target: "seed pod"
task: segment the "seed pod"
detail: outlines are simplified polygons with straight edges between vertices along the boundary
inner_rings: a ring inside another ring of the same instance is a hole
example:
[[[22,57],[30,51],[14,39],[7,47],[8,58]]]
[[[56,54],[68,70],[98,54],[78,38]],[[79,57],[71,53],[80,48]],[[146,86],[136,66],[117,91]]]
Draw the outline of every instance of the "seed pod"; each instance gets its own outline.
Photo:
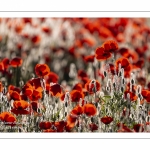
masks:
[[[91,122],[93,123],[94,122],[94,118],[92,116],[91,118]]]
[[[122,82],[122,84],[125,84],[125,79],[123,77]]]
[[[124,92],[124,88],[122,86],[121,88],[121,92],[123,93]]]
[[[140,94],[138,94],[138,97],[141,99],[139,100],[143,99],[142,95]]]
[[[37,110],[38,114],[39,113],[41,112],[39,107]]]
[[[113,83],[113,87],[115,88],[116,87],[116,83]]]
[[[150,122],[150,116],[147,116],[146,118],[146,122]]]
[[[69,106],[68,105],[67,101],[66,103],[65,101],[65,107]]]
[[[106,87],[106,91],[108,91],[109,93],[110,89],[109,87],[108,87]]]
[[[135,80],[133,79],[131,79],[131,84],[135,84]]]
[[[57,98],[55,101],[56,105],[58,102]]]
[[[119,75],[120,78],[122,76],[122,72],[120,70]]]
[[[65,112],[65,118],[67,116],[67,112]]]
[[[95,103],[96,109],[98,106],[98,102]]]
[[[105,70],[104,72],[104,77],[108,76],[107,75],[107,72]]]
[[[8,106],[6,107],[10,107],[10,105],[8,101],[6,105]]]
[[[8,88],[4,87],[3,92],[4,96],[7,92],[7,89]]]

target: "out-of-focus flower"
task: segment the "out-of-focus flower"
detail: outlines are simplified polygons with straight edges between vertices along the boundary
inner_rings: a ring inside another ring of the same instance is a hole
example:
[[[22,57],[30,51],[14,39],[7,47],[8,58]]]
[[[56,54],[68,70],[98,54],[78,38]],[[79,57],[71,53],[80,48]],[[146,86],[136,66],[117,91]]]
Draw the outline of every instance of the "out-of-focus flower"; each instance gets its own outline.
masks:
[[[112,55],[109,51],[105,51],[104,47],[98,47],[95,52],[95,55],[96,59],[100,61],[109,59],[109,57],[110,59]]]
[[[97,112],[97,111],[96,107],[92,104],[88,103],[89,104],[85,104],[83,107],[83,111],[85,115],[86,113],[86,115],[92,117],[90,116],[95,116]]]
[[[23,61],[22,60],[21,58],[17,57],[13,58],[10,62],[10,65],[13,67],[17,67],[21,66]]]
[[[100,83],[98,81],[94,80],[89,80],[85,85],[85,89],[91,94],[95,93],[100,90]]]
[[[4,112],[0,114],[0,120],[4,122],[6,126],[7,125],[14,126],[16,123],[16,119],[14,115],[8,112]]]
[[[19,100],[21,101],[14,101],[13,106],[14,108],[10,111],[17,115],[22,114],[20,115],[25,115],[30,114],[30,105],[29,103],[23,100]],[[25,110],[28,108],[29,110]]]
[[[101,122],[102,122],[107,125],[111,123],[113,120],[113,118],[109,116],[105,116],[101,118]]]
[[[50,91],[53,96],[60,97],[62,92],[61,86],[59,84],[55,83],[51,85],[50,86]]]
[[[47,76],[50,72],[50,69],[48,65],[44,64],[37,64],[35,67],[35,72],[38,77],[43,77]]]
[[[81,92],[77,90],[72,90],[70,93],[72,103],[73,102],[79,102],[81,97],[81,100],[84,96],[85,95]]]

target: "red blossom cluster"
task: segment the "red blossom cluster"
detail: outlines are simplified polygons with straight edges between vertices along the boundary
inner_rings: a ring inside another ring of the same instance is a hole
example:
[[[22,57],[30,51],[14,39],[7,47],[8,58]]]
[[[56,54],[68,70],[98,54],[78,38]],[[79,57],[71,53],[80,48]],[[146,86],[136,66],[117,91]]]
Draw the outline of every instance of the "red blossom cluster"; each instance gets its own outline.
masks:
[[[149,106],[150,100],[150,55],[149,51],[150,29],[147,24],[148,19],[138,18],[15,18],[1,18],[0,21],[0,120],[2,124],[0,128],[0,132],[150,132],[150,110]]]

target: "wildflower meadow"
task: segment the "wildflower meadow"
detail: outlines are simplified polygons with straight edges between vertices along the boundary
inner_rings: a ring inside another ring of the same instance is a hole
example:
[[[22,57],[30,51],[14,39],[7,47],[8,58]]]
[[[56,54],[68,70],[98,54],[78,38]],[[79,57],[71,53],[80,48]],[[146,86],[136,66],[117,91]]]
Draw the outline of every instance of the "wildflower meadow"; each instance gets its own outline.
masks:
[[[0,132],[21,132],[25,133],[32,132],[76,132],[80,133],[85,132],[143,132],[150,132],[150,22],[148,18],[0,18]]]

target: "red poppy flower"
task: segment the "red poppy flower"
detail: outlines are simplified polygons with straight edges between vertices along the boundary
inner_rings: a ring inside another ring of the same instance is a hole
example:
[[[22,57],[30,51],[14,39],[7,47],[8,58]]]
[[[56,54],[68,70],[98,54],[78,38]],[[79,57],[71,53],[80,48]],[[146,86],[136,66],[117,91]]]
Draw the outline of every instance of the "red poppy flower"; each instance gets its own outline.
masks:
[[[121,49],[120,47],[119,52],[122,56],[127,58],[129,55],[129,49],[128,49],[124,47],[122,48]]]
[[[17,33],[21,33],[24,27],[24,24],[22,23],[18,23],[20,24],[16,24],[15,27],[16,28],[14,28]]]
[[[55,83],[51,85],[50,86],[50,91],[53,96],[60,97],[62,92],[61,86],[59,84]]]
[[[86,114],[88,116],[95,116],[97,112],[97,111],[96,107],[92,104],[88,103],[87,105],[86,103],[83,107],[84,114]]]
[[[95,55],[89,55],[87,56],[83,56],[83,60],[88,63],[89,62],[94,62]]]
[[[51,29],[49,27],[45,26],[43,26],[41,30],[45,33],[50,34],[51,33]]]
[[[31,101],[37,101],[42,98],[42,92],[41,92],[38,90],[33,90],[33,92],[31,96],[28,96]]]
[[[132,60],[134,63],[138,61],[139,58],[137,53],[135,51],[125,48],[121,48],[119,51],[122,56],[126,58],[132,58]]]
[[[78,70],[78,78],[81,78],[88,77],[87,73],[83,70]]]
[[[142,93],[143,98],[145,99],[147,103],[150,103],[150,91],[148,90],[142,90],[141,95]]]
[[[43,130],[50,129],[52,125],[52,123],[50,122],[41,122],[40,121],[39,126],[41,130],[45,129]]]
[[[103,47],[98,47],[95,52],[95,56],[97,60],[102,61],[100,60],[105,60],[109,59],[112,55],[110,52],[106,51],[105,50]]]
[[[0,42],[1,42],[3,38],[2,37],[1,35],[0,37]]]
[[[3,90],[3,85],[1,81],[0,82],[0,92],[4,91]]]
[[[117,65],[121,64],[121,67],[125,69],[130,65],[129,60],[126,58],[118,58],[120,59],[116,60],[116,65],[119,66]]]
[[[10,60],[8,58],[4,58],[2,61],[4,68],[4,69],[8,69],[8,68],[10,65]]]
[[[82,45],[85,44],[87,44],[89,46],[94,46],[95,44],[95,40],[91,38],[85,38],[81,40]]]
[[[144,58],[143,60],[142,58],[137,61],[138,62],[133,63],[132,68],[133,69],[139,69],[143,68],[144,64]]]
[[[41,85],[41,78],[35,78],[30,80],[25,84],[28,84],[29,82],[32,86],[32,88],[38,90],[36,91],[42,92],[43,90],[43,89]]]
[[[34,90],[31,84],[29,83],[27,83],[23,86],[22,91],[26,96],[31,96],[33,94],[33,90]]]
[[[150,89],[150,82],[148,82],[147,87],[149,91]]]
[[[48,65],[44,64],[37,64],[35,67],[35,72],[38,77],[43,77],[47,76],[50,72],[50,69]]]
[[[76,121],[76,117],[72,115],[69,115],[67,118],[67,123],[66,127],[70,129],[71,130],[75,125]]]
[[[138,77],[136,78],[138,82],[138,84],[139,84],[143,87],[145,87],[146,82],[146,78],[142,77]]]
[[[124,124],[122,123],[118,123],[117,125],[119,129],[118,132],[134,132]]]
[[[96,80],[89,80],[85,85],[85,89],[91,94],[93,94],[100,90],[100,83]]]
[[[108,124],[110,124],[113,120],[113,118],[108,116],[103,117],[101,118],[101,122],[102,122],[107,125]]]
[[[77,90],[81,92],[82,92],[82,84],[80,83],[78,83],[74,85],[73,90]]]
[[[133,128],[135,132],[143,132],[144,130],[144,125],[142,124],[135,124]]]
[[[38,106],[38,102],[36,101],[32,101],[31,104],[33,110],[36,111],[37,111]]]
[[[32,18],[22,18],[24,23],[26,24],[27,23],[31,24],[32,22]]]
[[[10,111],[17,115],[19,114],[23,115],[30,114],[30,111],[25,109],[29,108],[30,110],[30,104],[27,102],[23,100],[19,100],[21,101],[14,101],[13,106],[15,107]]]
[[[150,93],[149,91],[145,99],[147,103],[150,103]]]
[[[15,91],[19,93],[21,92],[20,88],[17,87],[13,85],[9,85],[8,90],[9,93],[13,93],[11,92]]]
[[[45,130],[42,131],[48,133],[53,132],[58,132],[56,130],[50,129],[47,129]]]
[[[89,127],[92,132],[96,130],[98,130],[98,126],[96,124],[92,123],[88,125],[90,126]]]
[[[118,50],[118,45],[116,41],[112,40],[107,40],[109,41],[104,42],[102,46],[103,47],[105,52],[114,52]]]
[[[65,93],[62,93],[60,97],[60,100],[63,101],[64,101],[65,95]]]
[[[14,100],[21,100],[21,96],[17,91],[13,91],[8,94],[10,94],[10,98]]]
[[[79,102],[81,97],[81,100],[84,96],[85,95],[81,92],[77,90],[72,90],[70,93],[71,98],[72,102]]]
[[[71,111],[70,115],[71,113],[71,117],[72,115],[75,119],[76,118],[81,115],[83,114],[83,107],[82,107],[78,105]]]
[[[127,98],[127,94],[131,95],[130,96],[130,99],[132,102],[137,100],[138,98],[134,93],[129,91],[125,91],[124,94],[125,94],[125,98]]]
[[[14,126],[16,121],[16,120],[15,116],[8,112],[4,112],[0,114],[0,120],[6,123],[4,124],[7,125]]]
[[[124,74],[126,78],[127,77],[130,76],[131,66],[131,64],[130,64],[128,59],[123,57],[124,58],[118,58],[120,59],[116,60],[116,70],[118,70],[119,66],[119,64],[121,64],[121,68],[125,69],[124,70]]]
[[[50,84],[51,82],[56,83],[57,83],[59,78],[57,74],[53,72],[51,72],[45,77],[46,83]]]
[[[56,127],[56,131],[59,132],[64,132],[67,124],[67,122],[63,121],[57,121],[59,122],[54,122],[54,126]]]
[[[23,61],[22,60],[21,58],[17,57],[13,58],[10,62],[10,65],[13,67],[17,67],[21,66]]]
[[[3,71],[4,69],[4,65],[1,61],[0,63],[0,71]]]
[[[33,44],[39,44],[41,41],[41,37],[39,35],[35,35],[31,37],[31,42],[32,40]]]
[[[97,28],[100,38],[104,38],[105,39],[109,37],[112,37],[113,36],[112,33],[107,27],[103,26],[98,26]]]

